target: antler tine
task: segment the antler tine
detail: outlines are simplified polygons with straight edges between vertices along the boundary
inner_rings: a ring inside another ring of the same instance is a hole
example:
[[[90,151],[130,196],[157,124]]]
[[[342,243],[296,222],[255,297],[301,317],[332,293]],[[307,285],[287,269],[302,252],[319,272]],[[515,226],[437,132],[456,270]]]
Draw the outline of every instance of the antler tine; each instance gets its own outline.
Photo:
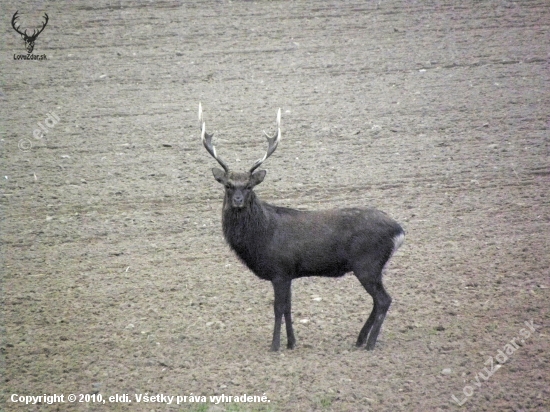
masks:
[[[229,169],[225,162],[217,155],[215,147],[212,143],[213,134],[206,133],[206,129],[205,122],[203,118],[202,106],[199,102],[199,110],[198,114],[199,122],[199,126],[201,129],[201,139],[205,148],[212,157],[221,165],[225,172],[229,172]]]
[[[269,136],[264,130],[263,132],[268,142],[268,148],[266,152],[263,157],[264,158],[259,159],[255,162],[250,170],[250,174],[261,165],[276,149],[280,140],[281,136],[280,126],[281,118],[281,110],[279,107],[277,115],[277,131],[273,136]]]

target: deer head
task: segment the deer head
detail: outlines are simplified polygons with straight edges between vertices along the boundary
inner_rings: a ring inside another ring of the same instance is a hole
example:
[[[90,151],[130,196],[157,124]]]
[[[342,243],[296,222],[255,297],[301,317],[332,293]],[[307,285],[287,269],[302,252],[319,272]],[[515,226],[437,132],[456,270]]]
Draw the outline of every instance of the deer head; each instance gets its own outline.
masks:
[[[250,194],[255,186],[262,182],[266,174],[266,170],[256,170],[276,149],[281,137],[280,125],[281,117],[281,110],[279,109],[277,115],[277,131],[273,136],[269,136],[264,130],[268,143],[268,148],[264,156],[256,161],[254,163],[248,172],[241,173],[230,171],[228,166],[218,155],[212,141],[213,134],[207,134],[206,129],[205,122],[203,118],[202,107],[199,102],[199,125],[201,129],[201,139],[205,148],[212,157],[221,165],[224,170],[217,168],[212,169],[215,179],[225,187],[225,204],[234,208],[241,209],[248,205],[250,198]]]
[[[22,36],[25,42],[25,46],[28,53],[32,53],[34,46],[35,41],[39,34],[43,31],[47,24],[49,19],[48,14],[44,13],[45,22],[43,23],[42,28],[38,30],[34,29],[32,35],[27,35],[27,29],[23,33],[19,29],[20,25],[16,25],[18,17],[18,10],[13,15],[11,23],[14,30]]]

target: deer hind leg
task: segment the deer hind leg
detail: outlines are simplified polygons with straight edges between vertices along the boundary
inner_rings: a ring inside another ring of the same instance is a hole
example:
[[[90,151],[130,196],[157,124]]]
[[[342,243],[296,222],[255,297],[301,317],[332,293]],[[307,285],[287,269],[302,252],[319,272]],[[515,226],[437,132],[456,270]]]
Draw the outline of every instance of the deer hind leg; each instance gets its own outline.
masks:
[[[360,332],[357,341],[356,346],[361,346],[367,342],[366,349],[373,350],[383,322],[392,301],[391,297],[385,290],[382,283],[382,268],[375,270],[355,270],[355,274],[363,286],[373,299],[373,308],[371,313]]]

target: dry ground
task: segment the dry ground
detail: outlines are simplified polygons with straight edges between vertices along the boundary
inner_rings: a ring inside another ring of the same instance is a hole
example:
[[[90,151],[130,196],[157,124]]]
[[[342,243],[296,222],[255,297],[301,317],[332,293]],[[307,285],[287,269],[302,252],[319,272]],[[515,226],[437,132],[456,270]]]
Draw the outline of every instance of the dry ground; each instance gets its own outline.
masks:
[[[549,301],[550,143],[550,6],[546,0],[522,1],[232,1],[98,1],[48,2],[2,1],[1,91],[2,117],[2,287],[1,350],[3,359],[0,409],[8,411],[102,410],[281,411],[546,411],[550,409]],[[265,165],[269,175],[257,191],[262,200],[307,210],[345,206],[376,206],[403,224],[408,238],[387,269],[385,283],[394,300],[374,352],[352,346],[371,308],[371,299],[352,275],[339,279],[307,278],[293,283],[293,309],[298,342],[296,350],[268,353],[273,320],[271,284],[259,280],[238,262],[220,236],[222,189],[212,178],[210,168],[217,165],[200,144],[195,113],[202,100],[209,129],[215,131],[218,150],[233,168],[245,169],[266,150],[261,130],[273,130],[277,107],[282,107],[282,143]],[[178,395],[266,395],[270,403],[136,404],[134,394]],[[134,403],[66,403],[27,405],[10,401],[11,395],[128,394]],[[13,60],[25,46],[8,22],[18,9],[22,27],[38,26],[44,11],[51,22],[37,39],[34,53],[48,55],[45,61]],[[61,119],[40,141],[31,134],[52,111]],[[509,352],[501,368],[486,380],[483,369],[501,350]],[[535,330],[526,339],[527,325],[532,320]]]

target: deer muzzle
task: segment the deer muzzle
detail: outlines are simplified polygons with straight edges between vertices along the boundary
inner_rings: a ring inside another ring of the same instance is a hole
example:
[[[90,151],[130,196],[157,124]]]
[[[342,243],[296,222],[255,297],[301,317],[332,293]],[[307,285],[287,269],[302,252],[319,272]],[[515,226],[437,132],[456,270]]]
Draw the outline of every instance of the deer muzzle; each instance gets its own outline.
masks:
[[[244,206],[244,201],[245,199],[243,194],[240,190],[236,190],[233,194],[232,199],[232,207],[237,208],[243,208]]]

